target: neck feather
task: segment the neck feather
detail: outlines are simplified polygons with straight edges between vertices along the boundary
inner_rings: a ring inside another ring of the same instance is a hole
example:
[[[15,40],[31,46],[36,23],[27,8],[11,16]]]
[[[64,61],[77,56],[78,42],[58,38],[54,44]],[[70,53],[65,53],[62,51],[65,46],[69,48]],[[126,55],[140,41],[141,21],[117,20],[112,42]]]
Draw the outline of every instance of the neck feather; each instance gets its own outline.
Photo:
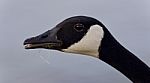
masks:
[[[150,68],[138,58],[133,54],[130,52],[117,42],[109,32],[110,31],[106,30],[104,36],[103,41],[102,39],[101,47],[99,49],[99,53],[100,51],[99,55],[100,59],[107,63],[119,71],[131,80],[132,82],[137,83],[149,83],[150,81]]]

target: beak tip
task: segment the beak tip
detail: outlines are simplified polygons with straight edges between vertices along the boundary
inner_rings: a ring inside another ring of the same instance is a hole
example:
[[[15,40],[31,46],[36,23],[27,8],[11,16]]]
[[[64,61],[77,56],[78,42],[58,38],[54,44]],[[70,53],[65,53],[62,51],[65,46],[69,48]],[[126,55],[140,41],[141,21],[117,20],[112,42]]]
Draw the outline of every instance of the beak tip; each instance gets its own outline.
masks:
[[[30,42],[34,39],[32,38],[28,38],[24,40],[23,45],[30,44]]]

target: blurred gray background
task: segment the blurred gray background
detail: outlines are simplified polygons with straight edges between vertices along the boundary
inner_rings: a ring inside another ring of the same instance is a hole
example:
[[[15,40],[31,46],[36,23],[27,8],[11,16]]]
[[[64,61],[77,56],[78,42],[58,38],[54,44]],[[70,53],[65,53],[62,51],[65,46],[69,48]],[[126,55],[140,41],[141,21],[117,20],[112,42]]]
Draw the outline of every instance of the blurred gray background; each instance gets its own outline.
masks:
[[[119,42],[128,49],[150,66],[150,21],[150,0],[81,0],[36,0],[0,0],[0,83],[131,83],[126,77],[116,70],[100,60],[91,57],[83,56],[76,54],[72,54],[49,50],[40,49],[34,50],[25,50],[23,46],[23,41],[29,37],[38,35],[54,27],[58,23],[67,18],[71,16],[80,15],[86,15],[94,17],[98,19],[106,25],[106,26]]]

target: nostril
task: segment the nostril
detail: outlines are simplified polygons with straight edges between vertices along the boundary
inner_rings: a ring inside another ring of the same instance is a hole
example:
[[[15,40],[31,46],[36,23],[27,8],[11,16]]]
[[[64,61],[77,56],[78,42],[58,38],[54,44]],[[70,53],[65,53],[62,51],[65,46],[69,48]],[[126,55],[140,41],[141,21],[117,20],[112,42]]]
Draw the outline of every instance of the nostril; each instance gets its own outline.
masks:
[[[45,35],[41,36],[41,38],[47,38],[48,36],[49,35]]]

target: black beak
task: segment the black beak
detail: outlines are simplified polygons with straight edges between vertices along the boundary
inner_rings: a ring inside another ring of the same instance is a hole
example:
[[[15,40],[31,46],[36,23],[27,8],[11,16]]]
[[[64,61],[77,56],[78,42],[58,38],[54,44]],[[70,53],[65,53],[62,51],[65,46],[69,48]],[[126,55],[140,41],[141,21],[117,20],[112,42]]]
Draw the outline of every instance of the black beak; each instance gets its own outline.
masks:
[[[35,37],[32,37],[25,40],[24,43],[25,49],[32,49],[41,48],[50,49],[54,49],[58,50],[61,49],[62,41],[58,40],[57,37],[57,33],[59,29],[59,28],[56,27],[51,30],[49,30],[42,34]]]

